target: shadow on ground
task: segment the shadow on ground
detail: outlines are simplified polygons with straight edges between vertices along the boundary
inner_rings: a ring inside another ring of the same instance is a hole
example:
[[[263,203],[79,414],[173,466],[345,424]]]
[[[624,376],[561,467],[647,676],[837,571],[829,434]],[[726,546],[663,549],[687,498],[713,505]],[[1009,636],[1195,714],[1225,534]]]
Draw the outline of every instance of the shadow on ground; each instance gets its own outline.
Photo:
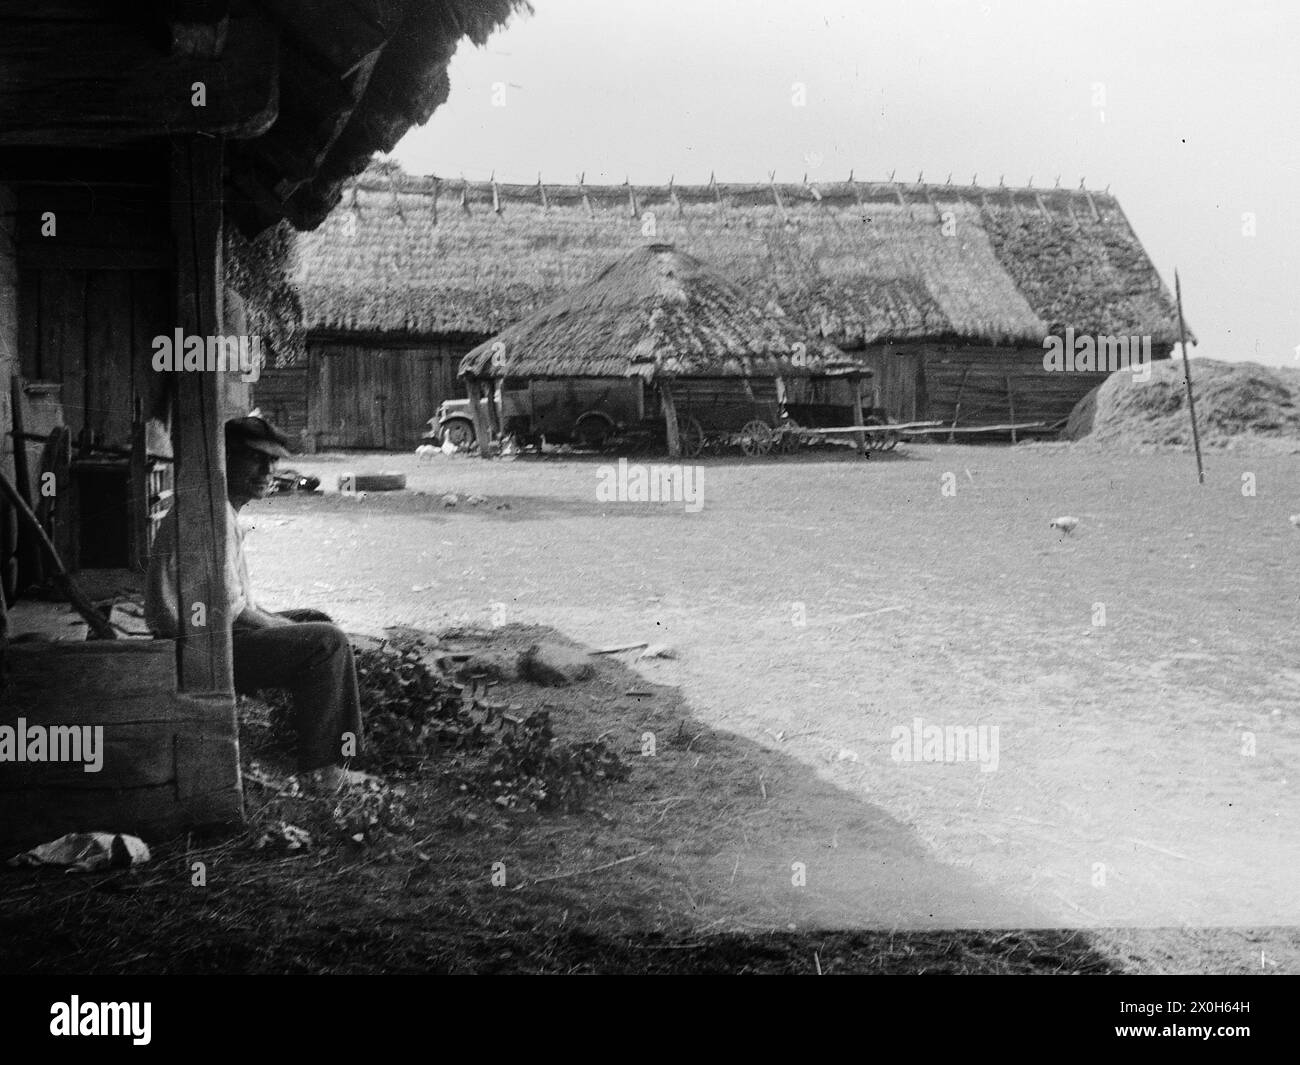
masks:
[[[608,743],[631,769],[627,779],[593,792],[576,812],[505,810],[463,783],[472,778],[472,756],[449,753],[357,806],[286,794],[285,773],[263,720],[246,720],[243,736],[249,826],[243,831],[209,839],[153,840],[155,861],[133,870],[73,877],[51,871],[5,871],[0,880],[0,971],[60,973],[301,972],[644,972],[1100,973],[1115,968],[1086,932],[1038,930],[1042,916],[933,858],[908,828],[873,806],[861,803],[783,753],[699,724],[675,688],[655,685],[612,656],[592,656],[594,675],[564,688],[501,680],[491,696],[523,711],[548,709],[559,741]],[[538,627],[443,636],[443,649],[515,651],[542,640],[568,644],[562,636]],[[255,845],[292,823],[313,825],[312,843],[297,851]],[[412,818],[395,832],[356,818],[399,802]]]

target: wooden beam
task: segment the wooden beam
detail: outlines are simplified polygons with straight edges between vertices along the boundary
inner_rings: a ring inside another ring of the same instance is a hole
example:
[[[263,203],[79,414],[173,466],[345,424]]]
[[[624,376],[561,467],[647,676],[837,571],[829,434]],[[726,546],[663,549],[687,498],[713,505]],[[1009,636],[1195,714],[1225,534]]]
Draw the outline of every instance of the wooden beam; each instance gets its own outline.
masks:
[[[854,425],[860,427],[865,425],[864,415],[862,405],[861,376],[853,373],[848,379],[852,390],[853,400],[852,405]],[[859,456],[867,456],[866,439],[866,434],[858,431],[855,435],[856,446]]]
[[[677,413],[671,383],[668,379],[661,379],[658,383],[663,409],[666,431],[669,458],[677,458],[681,456],[681,445]]]
[[[232,20],[220,57],[207,59],[164,53],[149,39],[142,24],[110,21],[84,22],[30,21],[12,24],[0,39],[0,146],[37,145],[111,145],[152,137],[200,133],[238,138],[256,137],[266,132],[278,117],[278,34],[264,18],[253,15]],[[204,85],[204,106],[194,106],[195,83]]]
[[[172,375],[175,398],[173,438],[175,457],[174,507],[177,525],[179,607],[182,642],[179,674],[182,689],[193,692],[233,693],[230,598],[226,569],[228,527],[221,380],[218,372],[185,372]],[[187,335],[208,336],[220,332],[219,289],[221,282],[222,170],[223,143],[217,138],[184,137],[173,140],[171,180],[172,227],[177,249],[176,323]]]
[[[489,379],[484,390],[485,406],[490,430],[494,439],[501,439],[504,434],[504,429],[497,406],[495,396],[496,389],[493,381]]]
[[[466,387],[478,444],[480,457],[486,459],[491,457],[491,431],[482,397],[481,384],[477,378],[466,377]]]

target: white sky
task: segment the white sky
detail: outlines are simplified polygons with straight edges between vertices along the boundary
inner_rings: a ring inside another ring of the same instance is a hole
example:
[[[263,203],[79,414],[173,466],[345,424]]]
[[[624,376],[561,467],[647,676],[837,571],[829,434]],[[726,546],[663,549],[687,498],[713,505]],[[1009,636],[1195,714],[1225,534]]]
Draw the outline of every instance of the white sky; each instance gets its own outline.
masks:
[[[899,180],[953,181],[1041,185],[1110,186],[1171,289],[1176,266],[1182,278],[1186,316],[1200,339],[1198,355],[1300,366],[1300,114],[1300,5],[1291,0],[975,0],[707,0],[532,0],[537,13],[518,17],[480,50],[463,45],[451,68],[452,96],[427,125],[408,134],[393,154],[409,172],[512,182],[573,182],[584,170],[587,182],[704,183],[712,170],[720,181],[797,180],[885,179],[896,167]],[[807,106],[792,106],[794,82],[807,85]],[[1254,212],[1256,236],[1243,236],[1243,212]],[[494,84],[505,83],[505,106],[493,104]],[[1104,106],[1094,106],[1095,83],[1103,85]]]

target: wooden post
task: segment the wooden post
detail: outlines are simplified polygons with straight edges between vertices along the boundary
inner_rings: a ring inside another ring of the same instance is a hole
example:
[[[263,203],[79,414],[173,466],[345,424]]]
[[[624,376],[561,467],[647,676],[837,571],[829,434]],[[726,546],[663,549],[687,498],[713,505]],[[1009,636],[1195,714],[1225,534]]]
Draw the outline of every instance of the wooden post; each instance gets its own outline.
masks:
[[[963,393],[967,380],[972,368],[969,364],[965,367],[956,396],[953,419],[948,439],[949,444],[955,442],[955,431],[959,425],[959,419]]]
[[[681,446],[677,414],[671,384],[668,379],[660,379],[659,384],[666,430],[669,457],[678,458],[681,454]]]
[[[1176,303],[1179,327],[1180,345],[1184,362],[1185,380],[1198,474],[1198,483],[1204,484],[1204,474],[1194,402],[1194,397],[1181,302],[1181,288],[1179,274],[1175,270]]]
[[[493,439],[500,440],[504,435],[504,430],[496,401],[496,383],[494,379],[488,378],[485,384],[484,395],[489,427]]]
[[[1014,403],[1014,398],[1010,374],[1005,378],[1009,405],[1011,427],[1011,441],[1013,444],[1017,443],[1017,433],[1015,427],[1016,419]]]
[[[233,694],[230,599],[226,570],[228,527],[221,382],[219,372],[180,372],[172,375],[175,398],[174,446],[175,458],[174,505],[177,534],[180,629],[183,639],[180,660],[180,686],[183,691]],[[219,330],[219,287],[221,283],[222,168],[223,142],[219,138],[183,137],[172,140],[171,202],[173,235],[176,243],[176,322],[186,335],[207,336]]]
[[[859,374],[854,373],[849,378],[853,399],[853,425],[858,426],[865,426],[865,421],[862,407],[861,378]],[[866,455],[866,433],[854,433],[858,454],[862,456]]]
[[[141,573],[147,568],[149,551],[148,535],[149,519],[149,482],[150,460],[147,454],[147,433],[142,411],[142,400],[137,396],[132,427],[129,467],[129,567]]]
[[[491,457],[491,428],[488,421],[482,400],[481,385],[478,379],[472,376],[466,378],[466,386],[479,449],[480,457],[486,459]]]

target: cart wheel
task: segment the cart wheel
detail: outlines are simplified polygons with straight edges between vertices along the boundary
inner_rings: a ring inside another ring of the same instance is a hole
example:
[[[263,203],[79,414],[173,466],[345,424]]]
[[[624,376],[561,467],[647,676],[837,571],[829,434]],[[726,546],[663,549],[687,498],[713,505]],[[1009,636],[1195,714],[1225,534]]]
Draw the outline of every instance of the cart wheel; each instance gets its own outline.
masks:
[[[876,451],[891,451],[896,447],[901,438],[899,434],[895,432],[873,433],[868,435],[868,449]],[[886,426],[890,423],[888,418],[877,415],[870,415],[864,419],[864,424],[868,426]]]
[[[697,458],[704,452],[706,442],[703,428],[695,417],[689,415],[679,428],[679,440],[683,456],[691,458]]]
[[[765,423],[759,420],[753,420],[745,425],[740,432],[739,437],[740,446],[744,454],[751,457],[766,455],[771,451],[775,442],[775,435],[770,427]]]

